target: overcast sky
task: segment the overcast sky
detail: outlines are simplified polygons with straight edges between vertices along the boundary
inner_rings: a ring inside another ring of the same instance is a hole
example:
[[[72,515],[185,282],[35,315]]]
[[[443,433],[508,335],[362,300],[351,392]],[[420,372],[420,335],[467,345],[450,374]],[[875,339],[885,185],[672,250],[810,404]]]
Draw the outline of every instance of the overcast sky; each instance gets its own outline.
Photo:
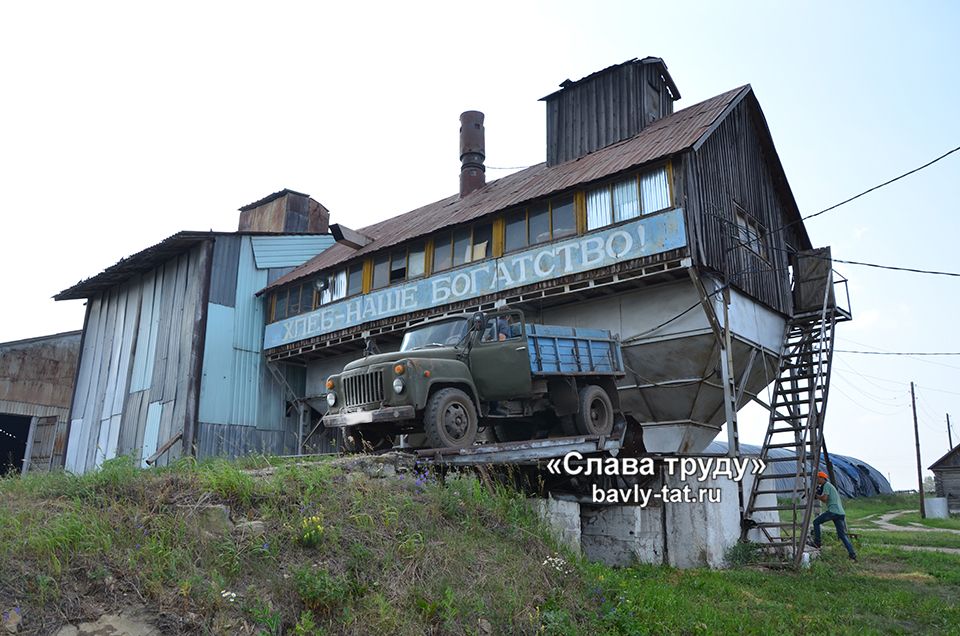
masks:
[[[759,99],[802,213],[813,213],[960,146],[960,9],[952,2],[675,2],[513,2],[470,3],[337,3],[219,3],[41,2],[0,4],[0,202],[4,219],[0,231],[0,342],[82,328],[83,301],[53,302],[51,295],[180,230],[236,230],[238,207],[285,187],[308,193],[330,209],[333,220],[358,228],[455,193],[458,186],[458,116],[465,109],[485,111],[488,166],[529,166],[545,159],[544,97],[561,83],[634,57],[662,56],[682,94],[678,109],[750,82]],[[830,450],[863,458],[891,477],[895,489],[917,486],[908,382],[916,380],[924,468],[947,451],[946,411],[960,421],[960,356],[919,358],[836,354],[826,433]],[[814,245],[831,245],[836,258],[936,270],[960,271],[955,247],[960,233],[960,157],[960,152],[909,178],[807,222]],[[840,349],[959,352],[960,279],[836,265],[849,280],[855,320],[838,328]],[[766,424],[762,413],[748,409],[740,439],[759,443]],[[510,172],[491,168],[488,181]]]

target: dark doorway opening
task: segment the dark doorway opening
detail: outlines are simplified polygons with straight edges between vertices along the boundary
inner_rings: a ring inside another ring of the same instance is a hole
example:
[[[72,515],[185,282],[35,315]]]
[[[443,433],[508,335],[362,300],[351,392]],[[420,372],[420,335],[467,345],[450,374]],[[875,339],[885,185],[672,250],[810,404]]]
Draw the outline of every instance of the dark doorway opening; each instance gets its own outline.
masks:
[[[11,473],[18,474],[22,471],[23,463],[25,457],[30,425],[32,418],[27,416],[0,414],[0,477]]]

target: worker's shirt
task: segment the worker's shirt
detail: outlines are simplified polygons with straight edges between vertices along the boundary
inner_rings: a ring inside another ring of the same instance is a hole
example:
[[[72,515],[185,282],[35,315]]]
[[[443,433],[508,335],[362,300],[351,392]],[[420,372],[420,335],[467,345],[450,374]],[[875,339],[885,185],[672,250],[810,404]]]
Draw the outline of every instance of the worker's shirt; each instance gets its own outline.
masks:
[[[827,497],[827,511],[839,515],[845,515],[845,514],[838,491],[830,482],[825,482],[823,488],[823,492]]]

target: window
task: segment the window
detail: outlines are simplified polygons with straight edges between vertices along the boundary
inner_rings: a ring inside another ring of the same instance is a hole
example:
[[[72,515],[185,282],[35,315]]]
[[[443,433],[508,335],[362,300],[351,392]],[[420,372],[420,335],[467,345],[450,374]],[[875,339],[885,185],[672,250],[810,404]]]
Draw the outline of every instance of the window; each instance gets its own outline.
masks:
[[[453,266],[458,266],[470,262],[471,248],[471,228],[463,228],[453,232]]]
[[[639,192],[637,186],[637,181],[634,176],[629,179],[613,184],[612,188],[614,219],[615,223],[635,218],[640,216],[640,207]]]
[[[575,235],[577,231],[577,227],[573,197],[556,200],[551,203],[551,222],[552,236],[554,240],[564,237]]]
[[[550,240],[550,221],[549,208],[547,204],[541,204],[534,207],[528,208],[528,222],[529,244],[536,244],[546,242]]]
[[[577,234],[577,222],[573,196],[568,196],[537,204],[509,213],[505,219],[505,233],[504,252],[517,251],[529,245],[535,245]]]
[[[336,301],[346,296],[347,282],[347,272],[345,269],[334,272],[329,272],[322,276],[325,280],[326,288],[321,291],[319,301],[321,305]]]
[[[424,246],[421,244],[414,247],[409,248],[408,255],[407,270],[406,274],[408,279],[412,279],[420,277],[425,274],[425,255]]]
[[[737,239],[740,244],[756,254],[765,258],[765,251],[762,238],[763,234],[763,230],[759,223],[745,212],[738,204],[736,204],[737,235]]]
[[[363,289],[363,263],[362,262],[350,266],[347,271],[347,275],[346,296],[351,296],[362,293]]]
[[[406,279],[407,265],[407,253],[406,249],[393,252],[391,259],[389,279],[390,284],[402,281]]]
[[[277,321],[311,311],[314,307],[313,281],[303,284],[285,288],[273,294],[273,310],[271,321]]]
[[[374,258],[373,273],[373,278],[372,289],[378,289],[386,286],[391,282],[392,274],[391,258],[389,254],[382,254]]]
[[[527,245],[527,236],[526,211],[522,209],[508,215],[505,224],[505,238],[504,251],[507,252],[518,250]]]
[[[468,263],[485,258],[492,255],[492,223],[484,223],[471,227],[461,228],[449,233],[439,234],[434,240],[434,272]]]
[[[487,223],[473,227],[472,254],[471,261],[481,260],[492,256],[492,239],[493,233],[492,224]]]
[[[447,233],[437,236],[434,240],[434,247],[432,272],[442,271],[451,267],[452,262],[451,245],[451,235]]]
[[[588,231],[636,218],[642,215],[650,214],[672,207],[668,171],[665,166],[657,169],[610,184],[601,186],[586,193],[586,225]]]
[[[587,230],[592,230],[600,228],[613,223],[612,204],[610,188],[605,186],[588,192],[586,197],[587,217]]]

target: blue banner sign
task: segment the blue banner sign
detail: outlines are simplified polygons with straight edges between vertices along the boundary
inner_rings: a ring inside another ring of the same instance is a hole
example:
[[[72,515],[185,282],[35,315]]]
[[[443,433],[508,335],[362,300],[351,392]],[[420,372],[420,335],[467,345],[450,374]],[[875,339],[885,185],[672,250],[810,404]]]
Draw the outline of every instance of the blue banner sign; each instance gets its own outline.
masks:
[[[569,239],[546,244],[437,274],[433,276],[327,304],[313,311],[267,325],[265,329],[264,349],[272,348],[365,323],[432,307],[436,307],[612,265],[618,263],[683,247],[686,243],[683,210],[678,208],[608,229]]]

